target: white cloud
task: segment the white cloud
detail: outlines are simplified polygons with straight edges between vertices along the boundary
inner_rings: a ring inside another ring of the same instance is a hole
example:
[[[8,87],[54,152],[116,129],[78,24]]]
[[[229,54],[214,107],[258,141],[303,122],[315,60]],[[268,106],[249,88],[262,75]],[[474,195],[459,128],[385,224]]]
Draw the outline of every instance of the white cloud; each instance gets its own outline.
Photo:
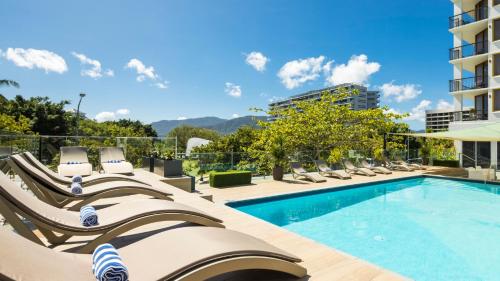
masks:
[[[278,72],[278,76],[281,80],[282,84],[288,89],[293,89],[300,86],[304,83],[308,81],[312,81],[317,79],[323,69],[322,65],[325,58],[324,56],[320,56],[316,58],[313,57],[304,59],[300,59],[287,62]]]
[[[121,116],[128,115],[130,114],[130,110],[128,109],[119,109],[114,112],[106,111],[98,113],[95,117],[95,120],[98,122],[114,121],[115,120]]]
[[[360,56],[353,55],[350,59],[347,64],[343,64],[332,66],[331,62],[325,64],[324,69],[327,74],[326,82],[330,85],[337,85],[347,83],[366,84],[369,79],[371,75],[379,71],[381,66],[378,62],[368,62],[368,58],[365,54],[358,55]]]
[[[260,72],[263,72],[269,59],[260,52],[259,52],[254,51],[249,54],[246,55],[246,63],[250,65],[255,69]]]
[[[237,113],[233,114],[232,113],[232,118],[236,118],[240,117],[239,114],[235,114]]]
[[[405,120],[409,120],[410,121],[414,120],[423,122],[425,119],[425,110],[427,110],[431,108],[431,106],[432,102],[429,100],[425,100],[424,98],[418,105],[412,109],[408,117],[405,118]]]
[[[111,121],[115,119],[115,117],[116,117],[114,112],[110,112],[104,111],[106,112],[101,112],[96,115],[95,118],[96,121],[99,122]]]
[[[86,55],[74,52],[72,52],[72,55],[76,57],[80,62],[82,65],[86,65],[90,66],[90,68],[81,70],[81,75],[83,76],[87,76],[96,79],[100,78],[104,76],[114,76],[114,72],[112,70],[108,69],[104,71],[102,69],[101,63],[97,60],[91,59],[86,56]]]
[[[136,71],[138,75],[136,79],[140,82],[144,81],[147,77],[148,78],[152,80],[156,80],[158,77],[153,66],[146,67],[141,61],[135,58],[133,58],[127,63],[126,68],[134,69]]]
[[[51,72],[55,72],[61,74],[68,70],[67,64],[63,58],[55,53],[46,50],[15,48],[9,48],[1,55],[8,60],[13,62],[17,66],[31,69],[36,68],[43,69],[46,73]]]
[[[454,110],[454,105],[442,99],[438,100],[437,109],[442,110]]]
[[[242,93],[241,87],[232,83],[228,82],[226,82],[225,85],[225,93],[226,93],[230,96],[238,98],[241,97]]]
[[[269,100],[268,98],[269,103],[273,103],[279,101],[281,101],[285,99],[284,97],[276,96],[272,96]]]
[[[184,116],[180,116],[176,119],[179,120],[184,120],[188,119],[188,118]]]
[[[128,109],[118,109],[116,112],[117,115],[126,115],[130,114],[130,110]]]
[[[155,83],[155,86],[160,89],[166,89],[168,88],[168,84],[169,82],[167,81],[163,81],[165,82],[159,82]]]
[[[397,85],[393,82],[389,82],[391,83],[386,83],[379,87],[382,92],[384,98],[388,100],[394,99],[396,102],[401,103],[401,102],[414,99],[419,96],[422,92],[419,85],[411,84]]]
[[[390,109],[384,110],[384,113],[388,114],[389,113],[396,114],[400,114],[402,113],[398,110],[393,108],[388,108]]]

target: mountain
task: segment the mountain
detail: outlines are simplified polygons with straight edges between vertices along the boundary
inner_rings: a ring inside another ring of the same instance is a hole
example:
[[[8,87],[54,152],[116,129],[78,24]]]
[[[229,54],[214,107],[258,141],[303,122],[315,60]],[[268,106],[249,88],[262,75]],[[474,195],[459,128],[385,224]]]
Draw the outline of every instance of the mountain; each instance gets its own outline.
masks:
[[[240,127],[246,125],[252,126],[256,126],[256,120],[266,120],[266,116],[246,116],[230,119],[224,119],[216,117],[208,117],[194,118],[182,120],[163,120],[151,123],[152,127],[155,129],[159,136],[163,136],[167,134],[173,129],[179,126],[184,125],[188,125],[196,127],[201,127],[211,129],[217,131],[222,134],[226,134],[231,133],[235,131]]]

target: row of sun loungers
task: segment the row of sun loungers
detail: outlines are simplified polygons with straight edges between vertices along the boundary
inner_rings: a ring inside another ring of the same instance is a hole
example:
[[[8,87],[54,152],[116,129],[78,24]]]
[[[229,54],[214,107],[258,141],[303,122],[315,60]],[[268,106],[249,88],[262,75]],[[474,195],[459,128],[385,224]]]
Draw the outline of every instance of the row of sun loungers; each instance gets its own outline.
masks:
[[[21,280],[74,280],[126,280],[122,279],[101,279],[100,272],[93,272],[95,257],[99,252],[89,255],[96,249],[115,248],[105,245],[118,236],[143,226],[152,226],[158,222],[172,221],[197,226],[170,227],[166,230],[154,231],[143,239],[106,253],[117,255],[115,266],[108,271],[108,277],[124,274],[131,280],[202,280],[242,270],[268,270],[282,272],[300,278],[306,276],[306,269],[298,264],[301,260],[297,257],[254,237],[224,228],[224,222],[218,218],[196,208],[177,202],[168,185],[141,182],[139,178],[101,175],[84,179],[81,194],[73,194],[70,190],[68,180],[45,167],[29,153],[10,156],[6,163],[23,181],[33,194],[22,189],[5,174],[0,171],[0,213],[16,232],[0,228],[0,279]],[[80,208],[95,213],[95,225],[83,225]],[[114,197],[119,203],[99,208],[87,208],[99,200],[108,197]],[[72,254],[52,249],[61,243],[74,248],[68,249]],[[66,244],[73,237],[82,244],[77,246]],[[148,195],[153,198],[135,198],[127,196],[133,194]]]
[[[86,147],[70,146],[60,148],[60,163],[58,167],[58,174],[67,177],[71,177],[75,175],[86,176],[92,175],[92,166],[89,162]],[[133,165],[125,160],[123,149],[119,147],[103,147],[99,149],[100,161],[100,165],[106,174],[133,174]]]
[[[299,162],[291,162],[292,175],[294,179],[303,178],[316,183],[326,181],[325,176],[335,177],[341,179],[350,179],[354,173],[355,174],[372,177],[378,174],[392,174],[392,170],[405,171],[423,170],[426,168],[420,164],[414,163],[410,164],[402,160],[394,161],[385,160],[385,167],[371,165],[364,159],[360,161],[358,166],[355,166],[349,159],[343,159],[342,163],[345,169],[341,170],[335,170],[330,168],[324,160],[315,160],[314,162],[318,172],[307,172]]]

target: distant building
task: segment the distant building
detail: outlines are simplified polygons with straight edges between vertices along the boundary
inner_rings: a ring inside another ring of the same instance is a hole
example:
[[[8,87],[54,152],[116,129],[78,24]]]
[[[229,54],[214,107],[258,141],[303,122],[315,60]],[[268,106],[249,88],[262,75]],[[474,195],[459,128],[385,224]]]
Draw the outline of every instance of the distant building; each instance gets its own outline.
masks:
[[[355,90],[359,91],[357,95],[352,95],[352,94],[345,98],[337,101],[336,104],[341,105],[350,105],[352,110],[363,110],[377,108],[379,107],[380,96],[379,91],[369,91],[366,87],[350,83],[349,83],[336,86],[315,90],[292,96],[287,99],[276,101],[269,104],[269,108],[286,108],[292,106],[294,102],[308,100],[320,100],[323,92],[327,91],[334,94],[341,88],[345,88],[350,94]],[[275,117],[268,118],[272,121]]]
[[[433,132],[448,131],[449,127],[449,123],[454,121],[461,120],[468,120],[474,117],[470,110],[457,111],[443,110],[437,109],[435,110],[426,110],[426,120],[425,118],[426,126],[426,131]]]

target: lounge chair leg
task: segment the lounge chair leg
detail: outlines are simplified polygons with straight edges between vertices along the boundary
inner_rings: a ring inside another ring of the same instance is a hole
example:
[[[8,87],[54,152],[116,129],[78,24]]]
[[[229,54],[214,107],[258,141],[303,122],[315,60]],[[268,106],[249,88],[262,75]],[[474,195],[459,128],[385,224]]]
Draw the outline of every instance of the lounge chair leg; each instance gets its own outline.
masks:
[[[0,198],[0,212],[5,219],[14,229],[18,233],[22,236],[38,244],[45,246],[43,242],[25,225],[22,221],[12,210],[13,206],[4,200],[5,199]]]
[[[58,245],[63,243],[73,236],[65,234],[58,236],[53,232],[42,227],[38,226],[37,226],[39,231],[41,232],[50,244],[54,245]]]

